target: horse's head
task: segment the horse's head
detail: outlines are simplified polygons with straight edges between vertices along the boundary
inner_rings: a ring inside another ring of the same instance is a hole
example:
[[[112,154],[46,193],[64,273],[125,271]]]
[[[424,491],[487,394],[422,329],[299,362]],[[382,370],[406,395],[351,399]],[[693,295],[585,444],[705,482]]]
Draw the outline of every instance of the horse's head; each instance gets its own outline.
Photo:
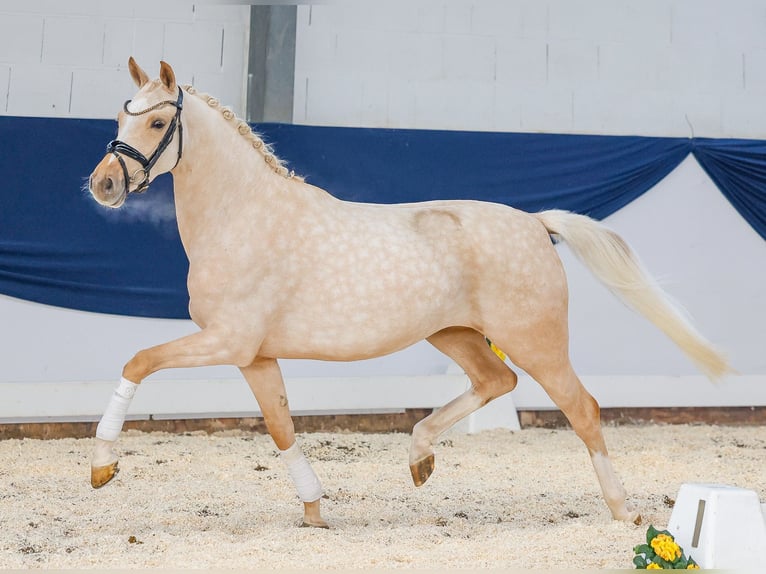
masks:
[[[183,90],[177,86],[173,70],[167,63],[161,62],[160,79],[152,81],[131,56],[129,63],[129,71],[139,90],[132,100],[127,101],[118,115],[118,137],[108,144],[106,155],[90,176],[89,189],[96,201],[106,206],[116,208],[122,206],[129,192],[143,192],[157,175],[172,170],[181,158],[183,142],[181,115],[183,103]]]

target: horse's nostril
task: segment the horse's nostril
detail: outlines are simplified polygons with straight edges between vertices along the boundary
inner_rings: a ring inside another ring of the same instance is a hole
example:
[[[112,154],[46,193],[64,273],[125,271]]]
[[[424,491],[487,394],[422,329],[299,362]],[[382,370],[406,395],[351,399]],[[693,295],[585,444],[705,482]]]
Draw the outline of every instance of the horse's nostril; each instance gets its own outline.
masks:
[[[107,192],[111,191],[113,187],[113,181],[111,178],[107,178],[104,184],[104,190]]]

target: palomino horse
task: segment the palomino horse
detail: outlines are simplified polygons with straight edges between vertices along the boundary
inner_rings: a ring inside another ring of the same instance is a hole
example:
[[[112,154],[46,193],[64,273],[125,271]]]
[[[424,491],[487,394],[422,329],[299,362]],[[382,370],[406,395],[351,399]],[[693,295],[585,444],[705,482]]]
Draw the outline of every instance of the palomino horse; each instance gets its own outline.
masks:
[[[584,388],[571,366],[568,351],[568,293],[565,273],[550,236],[563,240],[610,289],[661,329],[708,375],[716,378],[729,370],[725,360],[685,319],[638,263],[635,255],[619,236],[587,217],[557,210],[530,214],[502,205],[473,201],[440,201],[390,206],[343,202],[289,172],[251,128],[213,98],[177,85],[173,69],[162,61],[159,79],[152,81],[131,57],[128,70],[140,90],[119,114],[118,138],[90,177],[90,193],[103,205],[118,209],[131,192],[144,190],[155,175],[169,171],[173,174],[178,228],[189,262],[190,315],[201,331],[139,352],[130,360],[100,422],[91,466],[93,487],[105,485],[115,474],[118,460],[112,448],[120,432],[132,394],[144,378],[160,369],[226,364],[238,366],[251,388],[304,506],[304,525],[327,527],[320,514],[321,485],[297,444],[278,358],[306,358],[346,361],[369,358],[400,350],[424,338],[462,367],[472,382],[471,388],[414,426],[409,459],[414,484],[422,485],[434,469],[433,445],[438,436],[456,422],[517,385],[517,376],[485,343],[488,337],[547,391],[587,447],[606,502],[615,520],[640,521],[639,514],[626,503],[626,492],[613,469],[601,431],[598,404]]]

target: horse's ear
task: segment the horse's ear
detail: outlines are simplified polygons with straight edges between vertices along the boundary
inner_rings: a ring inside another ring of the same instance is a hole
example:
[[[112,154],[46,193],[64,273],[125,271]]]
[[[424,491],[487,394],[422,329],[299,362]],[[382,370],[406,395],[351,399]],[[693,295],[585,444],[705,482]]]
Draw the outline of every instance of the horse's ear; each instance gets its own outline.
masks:
[[[171,66],[162,60],[160,63],[160,79],[162,83],[170,92],[175,93],[177,90],[177,86],[175,76]]]
[[[140,66],[139,67],[135,60],[131,55],[128,62],[128,65],[131,76],[138,87],[141,88],[150,81],[148,76]]]

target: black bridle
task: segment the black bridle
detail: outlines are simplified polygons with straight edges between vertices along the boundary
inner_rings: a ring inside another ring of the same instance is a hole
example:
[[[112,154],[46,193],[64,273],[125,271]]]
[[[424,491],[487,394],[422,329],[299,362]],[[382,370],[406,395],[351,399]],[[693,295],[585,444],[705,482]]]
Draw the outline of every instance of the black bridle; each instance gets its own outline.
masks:
[[[177,166],[182,156],[183,140],[183,128],[181,120],[181,113],[183,106],[183,90],[178,86],[178,97],[176,101],[166,100],[158,103],[144,110],[137,112],[129,111],[128,106],[132,100],[126,101],[123,108],[125,113],[131,116],[137,116],[142,115],[166,105],[172,105],[176,107],[176,112],[156,150],[148,158],[131,145],[116,139],[108,143],[106,153],[111,153],[119,160],[125,179],[126,193],[142,193],[149,187],[150,171],[170,144],[177,129],[179,135]],[[142,167],[135,171],[132,176],[129,176],[127,167],[122,154],[140,163]],[[130,185],[138,173],[143,173],[143,178],[134,190],[130,190]]]

